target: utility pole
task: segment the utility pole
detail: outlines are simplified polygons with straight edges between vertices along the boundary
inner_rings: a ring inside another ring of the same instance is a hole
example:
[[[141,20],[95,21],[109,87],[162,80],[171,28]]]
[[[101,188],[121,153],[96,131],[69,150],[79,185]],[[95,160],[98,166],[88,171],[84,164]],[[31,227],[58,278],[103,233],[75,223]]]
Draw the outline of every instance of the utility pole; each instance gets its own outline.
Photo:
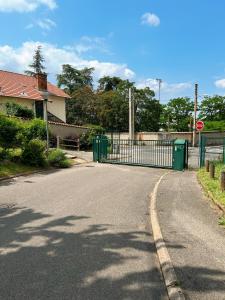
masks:
[[[158,82],[159,88],[158,87],[159,95],[159,103],[161,99],[161,89],[162,79],[157,78],[156,81]]]
[[[129,140],[134,140],[134,102],[132,98],[132,90],[133,89],[129,88]]]
[[[198,85],[196,82],[195,87],[195,94],[194,109],[194,113],[193,128],[193,147],[195,147],[196,141],[196,130],[197,114],[198,98]]]

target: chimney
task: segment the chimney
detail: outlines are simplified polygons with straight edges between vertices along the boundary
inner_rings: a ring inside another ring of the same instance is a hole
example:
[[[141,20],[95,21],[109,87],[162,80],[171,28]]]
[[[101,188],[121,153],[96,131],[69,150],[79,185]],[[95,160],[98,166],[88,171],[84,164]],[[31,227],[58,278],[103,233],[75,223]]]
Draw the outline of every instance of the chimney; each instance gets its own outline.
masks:
[[[47,91],[47,74],[45,73],[38,73],[40,74],[36,74],[35,76],[37,80],[37,87],[39,91]]]

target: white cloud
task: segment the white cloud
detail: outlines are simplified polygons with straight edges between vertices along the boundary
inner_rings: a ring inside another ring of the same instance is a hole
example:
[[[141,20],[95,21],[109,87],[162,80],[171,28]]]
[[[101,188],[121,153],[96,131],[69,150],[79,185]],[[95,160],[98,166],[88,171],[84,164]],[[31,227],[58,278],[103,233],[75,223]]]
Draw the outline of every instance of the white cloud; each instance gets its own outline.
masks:
[[[111,55],[112,54],[107,45],[107,39],[102,37],[98,37],[82,36],[78,44],[76,46],[76,51],[80,54],[90,51],[96,50],[102,53],[109,54]],[[111,38],[110,36],[109,38]]]
[[[2,69],[14,71],[19,72],[23,72],[27,67],[32,60],[33,54],[38,45],[42,45],[43,54],[45,58],[46,64],[46,69],[50,76],[51,81],[55,78],[55,74],[59,73],[61,70],[62,64],[70,64],[77,68],[90,67],[94,67],[95,69],[94,77],[97,79],[103,76],[119,76],[125,79],[131,79],[136,75],[132,70],[128,68],[126,64],[119,64],[108,62],[102,62],[98,60],[88,60],[81,57],[76,51],[75,47],[69,46],[61,47],[61,48],[49,43],[29,42],[24,42],[20,48],[14,48],[8,45],[0,46],[0,68]]]
[[[0,11],[3,12],[14,12],[12,11],[21,12],[31,12],[37,9],[38,7],[42,5],[46,6],[50,9],[52,10],[56,8],[57,7],[56,0],[0,0]]]
[[[216,87],[221,88],[225,88],[225,79],[222,79],[215,81],[215,83],[214,83]]]
[[[190,90],[192,93],[192,84],[188,82],[176,83],[170,83],[163,81],[161,85],[162,101],[163,102],[164,102],[172,98],[186,96],[190,93]],[[139,88],[149,87],[151,89],[155,92],[157,97],[159,86],[159,85],[156,79],[148,78],[149,79],[139,81],[136,86]]]
[[[51,27],[56,27],[56,23],[50,19],[47,18],[42,20],[37,21],[37,24],[41,29],[49,31],[53,28]]]
[[[141,21],[142,19],[142,24],[145,24],[156,27],[160,25],[160,18],[156,15],[152,13],[146,13],[142,16]]]

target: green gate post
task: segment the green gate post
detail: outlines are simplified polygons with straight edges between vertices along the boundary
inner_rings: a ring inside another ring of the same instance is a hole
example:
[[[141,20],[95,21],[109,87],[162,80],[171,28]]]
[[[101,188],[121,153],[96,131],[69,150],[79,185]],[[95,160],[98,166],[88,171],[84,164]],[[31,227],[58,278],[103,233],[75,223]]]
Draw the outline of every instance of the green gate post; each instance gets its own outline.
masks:
[[[199,148],[199,162],[200,168],[204,167],[205,165],[205,152],[206,142],[206,138],[205,136],[201,136],[201,138]]]
[[[182,171],[185,169],[186,163],[186,141],[183,139],[177,139],[174,143],[173,160],[173,169],[175,170]]]
[[[98,162],[99,160],[99,146],[100,140],[99,136],[96,136],[93,140],[93,160],[94,162]]]

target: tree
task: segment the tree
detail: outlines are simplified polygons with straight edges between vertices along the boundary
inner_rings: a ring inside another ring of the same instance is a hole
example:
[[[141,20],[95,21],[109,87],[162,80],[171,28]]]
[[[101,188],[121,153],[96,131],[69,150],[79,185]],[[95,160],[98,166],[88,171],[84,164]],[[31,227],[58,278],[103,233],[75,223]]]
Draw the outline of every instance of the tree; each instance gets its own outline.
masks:
[[[76,90],[72,95],[72,99],[68,100],[66,103],[67,119],[68,123],[77,124],[77,125],[92,124],[97,124],[96,109],[96,95],[93,91],[89,86],[85,86]]]
[[[77,90],[85,86],[89,86],[91,89],[93,86],[93,78],[92,73],[93,75],[94,68],[86,68],[79,70],[75,68],[68,64],[66,64],[62,66],[62,73],[57,75],[58,87],[63,88],[65,92],[71,95]]]
[[[39,45],[35,51],[33,58],[33,62],[28,66],[32,69],[30,70],[26,70],[25,73],[26,74],[30,76],[33,76],[37,74],[44,74],[44,72],[45,68],[43,64],[45,60],[41,52],[42,51],[42,47],[40,46]]]
[[[116,90],[119,84],[123,81],[122,79],[118,77],[114,77],[104,76],[103,78],[99,79],[99,88],[98,86],[99,91],[104,91],[106,92]]]
[[[144,89],[136,89],[135,88],[134,93],[136,112],[136,128],[134,128],[138,131],[153,131],[158,132],[160,128],[160,117],[162,108],[158,100],[154,99],[155,93],[147,87]]]
[[[127,131],[128,129],[129,108],[129,104],[126,98],[117,91],[110,91],[106,92],[101,92],[97,94],[97,104],[96,108],[98,121],[100,126],[101,126],[107,130],[112,131]]]
[[[180,132],[189,130],[189,125],[192,114],[194,108],[194,104],[190,99],[190,98],[185,97],[183,98],[179,98],[171,99],[168,103],[168,104],[163,107],[163,118],[165,123],[163,124],[165,128]]]
[[[216,95],[212,97],[207,96],[205,97],[204,98],[200,106],[200,107],[202,118],[208,121],[221,121],[225,120],[225,98],[224,96],[220,96]]]

